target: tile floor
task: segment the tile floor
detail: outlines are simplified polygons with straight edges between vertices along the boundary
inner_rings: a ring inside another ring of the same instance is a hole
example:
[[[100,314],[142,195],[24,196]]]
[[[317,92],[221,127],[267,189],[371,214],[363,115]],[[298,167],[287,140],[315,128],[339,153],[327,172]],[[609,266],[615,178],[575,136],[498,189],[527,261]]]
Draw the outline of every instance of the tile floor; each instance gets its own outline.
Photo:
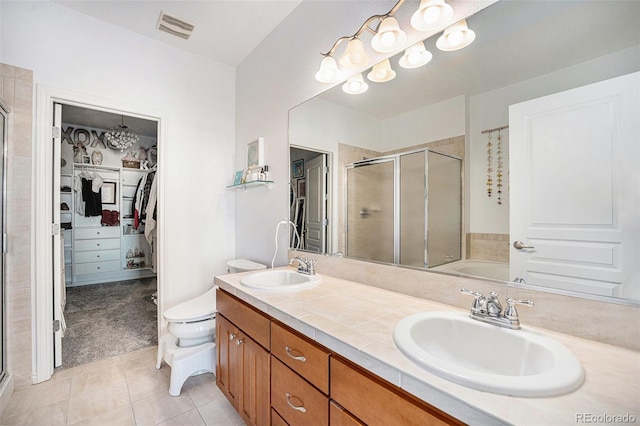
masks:
[[[232,426],[245,424],[215,384],[215,378],[212,373],[189,378],[185,384],[179,397],[172,397],[168,394],[170,367],[164,364],[160,370],[155,370],[156,346],[145,349],[57,372],[49,381],[15,392],[0,419],[0,425],[133,425],[194,426],[199,425]]]

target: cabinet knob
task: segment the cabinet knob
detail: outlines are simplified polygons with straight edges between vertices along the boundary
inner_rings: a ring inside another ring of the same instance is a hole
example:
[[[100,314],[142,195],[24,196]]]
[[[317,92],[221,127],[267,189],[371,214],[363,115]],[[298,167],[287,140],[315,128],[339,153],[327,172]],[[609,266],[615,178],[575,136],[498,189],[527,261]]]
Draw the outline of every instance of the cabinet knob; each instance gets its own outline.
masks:
[[[229,340],[232,341],[234,340],[237,334],[233,333],[232,332],[229,336]]]
[[[240,346],[239,345],[243,343],[244,343],[244,339],[240,338],[239,338],[237,339],[236,340],[236,345]]]
[[[305,362],[306,362],[306,357],[302,356],[304,355],[297,356],[292,353],[295,350],[288,346],[286,346],[285,349],[286,354],[291,358],[298,361]]]
[[[301,405],[296,405],[291,402],[291,400],[293,397],[290,393],[286,392],[285,393],[286,397],[286,401],[289,406],[295,410],[305,413],[306,411],[306,409],[303,404]]]

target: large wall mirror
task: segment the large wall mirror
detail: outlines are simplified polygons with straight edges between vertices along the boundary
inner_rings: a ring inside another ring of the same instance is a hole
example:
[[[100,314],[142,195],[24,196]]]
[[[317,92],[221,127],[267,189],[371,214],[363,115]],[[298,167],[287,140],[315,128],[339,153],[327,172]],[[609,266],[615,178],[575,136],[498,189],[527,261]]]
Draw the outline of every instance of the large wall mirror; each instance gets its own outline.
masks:
[[[502,0],[466,19],[469,27],[476,32],[475,42],[460,51],[442,52],[435,47],[437,35],[423,42],[434,58],[422,68],[404,69],[397,65],[401,54],[389,59],[397,77],[386,83],[367,82],[370,89],[361,95],[349,95],[336,86],[289,111],[289,133],[291,169],[291,217],[301,235],[292,234],[291,248],[387,263],[444,273],[477,277],[602,300],[636,304],[640,297],[639,249],[640,231],[635,220],[623,245],[631,262],[616,263],[617,247],[608,251],[622,285],[609,285],[596,260],[582,277],[536,280],[536,274],[515,274],[513,262],[520,252],[543,250],[526,248],[533,242],[514,234],[513,225],[521,219],[510,185],[520,165],[510,163],[515,128],[510,128],[510,106],[638,72],[640,68],[640,1],[514,1]],[[579,144],[572,147],[573,151],[554,154],[555,172],[546,178],[548,189],[556,192],[560,206],[556,210],[579,210],[557,189],[571,180],[579,183],[587,171]],[[640,199],[638,174],[632,174],[629,180],[613,178],[616,193],[631,194],[631,201]],[[628,164],[640,162],[637,151],[622,161]],[[631,117],[633,130],[638,131],[640,116]],[[577,114],[577,120],[591,121],[588,114]],[[632,215],[640,216],[639,208],[631,206]],[[522,239],[519,250],[513,244]]]

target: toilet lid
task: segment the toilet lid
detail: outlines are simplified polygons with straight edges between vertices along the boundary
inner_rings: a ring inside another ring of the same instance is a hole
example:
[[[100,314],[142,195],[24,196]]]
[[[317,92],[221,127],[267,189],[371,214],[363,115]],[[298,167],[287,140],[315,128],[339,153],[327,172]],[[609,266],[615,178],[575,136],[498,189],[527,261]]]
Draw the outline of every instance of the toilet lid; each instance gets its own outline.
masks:
[[[195,321],[209,317],[216,312],[216,304],[215,287],[205,293],[195,298],[177,305],[165,311],[164,316],[166,320],[175,322],[182,321]]]
[[[245,259],[232,259],[227,262],[227,265],[231,267],[243,270],[248,270],[265,269],[266,265],[258,263]]]

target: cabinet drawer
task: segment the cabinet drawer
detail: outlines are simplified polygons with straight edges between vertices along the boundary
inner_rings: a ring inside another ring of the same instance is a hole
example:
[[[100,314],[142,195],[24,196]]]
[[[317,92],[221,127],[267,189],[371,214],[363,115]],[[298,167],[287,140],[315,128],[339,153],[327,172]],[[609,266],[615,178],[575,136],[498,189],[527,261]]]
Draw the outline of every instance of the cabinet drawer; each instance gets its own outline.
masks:
[[[88,251],[79,251],[75,252],[74,261],[77,264],[81,263],[94,262],[101,262],[119,260],[120,258],[120,249],[110,250]]]
[[[74,252],[82,251],[111,250],[120,249],[120,238],[110,238],[108,239],[78,240],[74,241]]]
[[[270,318],[266,316],[254,308],[223,291],[217,289],[216,298],[216,305],[218,312],[224,316],[266,349],[270,349]]]
[[[272,355],[271,360],[271,405],[290,426],[323,425],[328,424],[328,398],[299,376]]]
[[[110,238],[118,238],[120,235],[120,226],[114,226],[112,227],[102,227],[80,228],[75,228],[74,233],[74,239],[79,240],[89,239]]]
[[[327,395],[329,392],[329,352],[287,328],[276,322],[272,322],[271,333],[271,352],[281,361],[306,379]]]
[[[136,186],[145,172],[136,171],[122,170],[120,178],[122,185],[131,186]]]
[[[283,418],[272,408],[271,411],[271,426],[289,426]]]
[[[433,407],[406,394],[402,390],[332,355],[330,363],[331,398],[363,422],[371,426],[396,424],[421,426],[428,425],[442,425],[453,424],[458,425],[462,423]]]
[[[99,262],[81,263],[74,266],[74,271],[75,275],[91,274],[95,273],[117,271],[121,269],[120,261],[109,261],[107,262]]]
[[[330,420],[329,424],[332,426],[367,426],[356,418],[332,400],[330,403]]]

